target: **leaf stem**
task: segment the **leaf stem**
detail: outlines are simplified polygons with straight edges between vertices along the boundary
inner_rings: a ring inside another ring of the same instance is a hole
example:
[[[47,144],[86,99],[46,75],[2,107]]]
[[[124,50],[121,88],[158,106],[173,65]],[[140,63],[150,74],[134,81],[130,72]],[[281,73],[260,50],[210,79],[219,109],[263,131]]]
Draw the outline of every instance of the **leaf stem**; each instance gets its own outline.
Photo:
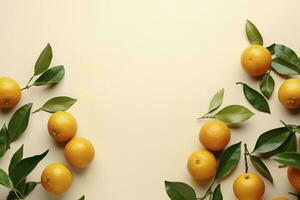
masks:
[[[199,120],[202,119],[212,118],[216,118],[214,116],[210,116],[209,113],[211,112],[209,112],[207,113],[201,117],[196,118]]]
[[[34,114],[42,110],[42,108],[40,108],[36,110],[31,113]]]
[[[289,125],[287,124],[282,120],[279,121],[287,128],[287,129],[293,133],[295,133],[295,131],[290,127],[293,125]]]
[[[28,89],[32,86],[34,85],[29,85],[31,81],[32,81],[35,76],[34,74],[29,80],[25,87],[20,90],[23,90]]]
[[[212,188],[215,182],[215,180],[214,180],[209,187],[206,192],[204,196],[196,199],[201,200],[205,200],[209,195],[210,200],[212,197]]]
[[[237,86],[239,84],[244,85],[244,83],[240,82],[236,82]]]
[[[20,192],[18,190],[14,189],[13,190],[13,191],[16,196],[19,200],[23,200],[24,199]]]
[[[248,160],[249,159],[246,157],[250,155],[248,150],[247,145],[248,144],[244,143],[244,152],[245,166],[245,173],[249,172],[248,171]]]

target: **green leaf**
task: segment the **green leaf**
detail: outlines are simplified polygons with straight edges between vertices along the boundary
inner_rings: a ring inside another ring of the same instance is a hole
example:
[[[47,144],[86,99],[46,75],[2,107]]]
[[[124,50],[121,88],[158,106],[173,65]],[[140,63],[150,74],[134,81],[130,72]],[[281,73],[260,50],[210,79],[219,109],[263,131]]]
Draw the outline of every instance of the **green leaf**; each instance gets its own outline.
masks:
[[[295,133],[291,133],[289,137],[287,139],[283,144],[284,145],[281,145],[279,149],[276,150],[276,153],[287,152],[296,152],[297,150],[297,140],[296,135]]]
[[[188,185],[184,183],[178,182],[171,182],[165,181],[165,188],[167,193],[171,200],[197,200],[196,194],[193,188]]]
[[[269,113],[270,113],[270,109],[268,103],[264,97],[258,92],[252,88],[247,85],[247,84],[239,82],[238,84],[242,84],[243,86],[243,91],[246,98],[251,105],[258,110],[262,112]]]
[[[298,75],[300,74],[300,70],[299,67],[293,65],[288,63],[283,60],[279,58],[274,58],[271,65],[273,70],[282,75],[286,75],[289,76],[294,75]]]
[[[212,200],[223,200],[223,196],[221,190],[221,188],[220,183],[215,189],[213,193],[213,197]]]
[[[239,162],[241,153],[241,142],[234,144],[227,148],[222,154],[220,158],[216,174],[216,180],[223,178],[232,172],[237,166]]]
[[[9,176],[12,177],[13,170],[17,164],[21,161],[23,157],[23,153],[24,145],[23,145],[15,152],[10,161],[9,168]]]
[[[284,153],[280,153],[270,158],[276,161],[281,164],[291,167],[300,169],[300,154],[295,152],[282,152]]]
[[[7,150],[9,145],[8,140],[8,131],[5,124],[4,124],[1,129],[0,132],[0,158],[3,157],[3,156]]]
[[[0,169],[0,185],[2,185],[8,188],[12,189],[13,187],[12,183],[8,175],[4,170]]]
[[[295,66],[299,66],[300,64],[299,59],[296,53],[291,49],[290,48],[280,44],[276,44],[274,48],[275,53],[276,57],[277,57],[290,64]]]
[[[42,73],[48,69],[50,65],[52,58],[53,54],[52,53],[52,49],[50,44],[48,43],[46,47],[43,50],[39,56],[35,64],[35,70],[34,75],[38,75]]]
[[[63,66],[56,66],[54,67],[53,67],[44,72],[33,84],[34,86],[38,86],[49,85],[55,84],[59,82],[63,79],[65,72],[65,71]]]
[[[248,40],[251,44],[254,44],[263,45],[263,39],[260,33],[256,27],[251,21],[247,20],[246,23],[245,29]]]
[[[287,140],[291,133],[286,127],[280,127],[282,128],[278,128],[267,131],[260,135],[256,143],[254,151],[256,153],[260,153],[264,154],[265,153],[269,153],[277,149],[281,146],[282,146],[285,141]]]
[[[208,113],[209,111],[209,113],[213,111],[219,107],[222,103],[224,94],[224,88],[222,89],[216,93],[210,102],[209,109]]]
[[[272,183],[273,183],[273,179],[271,174],[267,167],[261,159],[253,155],[250,155],[250,159],[252,163],[259,173]]]
[[[83,196],[78,200],[85,200],[85,196]]]
[[[240,105],[231,105],[224,108],[217,113],[212,117],[214,117],[226,123],[231,124],[238,124],[243,122],[247,120],[253,116],[255,114],[245,107]]]
[[[19,137],[26,129],[28,125],[29,119],[30,114],[31,110],[33,104],[32,103],[28,103],[30,104],[27,104],[18,109],[13,115],[9,122],[8,127],[9,139],[9,143],[10,143]]]
[[[266,98],[270,98],[270,97],[272,94],[274,90],[275,83],[273,78],[272,77],[268,72],[267,74],[265,74],[262,78],[260,82],[260,89],[262,93]]]
[[[11,179],[15,186],[19,184],[27,175],[29,175],[32,171],[43,158],[47,155],[49,150],[48,150],[43,153],[42,154],[27,158],[23,159],[13,168],[11,176]]]
[[[66,96],[62,96],[58,97],[55,97],[49,100],[43,105],[41,109],[47,112],[53,113],[59,111],[64,111],[70,108],[77,100]]]
[[[276,44],[274,42],[273,44],[267,47],[266,47],[272,56],[275,52],[275,50],[274,49]]]
[[[28,196],[35,188],[37,186],[38,182],[27,182],[25,186],[24,197]]]

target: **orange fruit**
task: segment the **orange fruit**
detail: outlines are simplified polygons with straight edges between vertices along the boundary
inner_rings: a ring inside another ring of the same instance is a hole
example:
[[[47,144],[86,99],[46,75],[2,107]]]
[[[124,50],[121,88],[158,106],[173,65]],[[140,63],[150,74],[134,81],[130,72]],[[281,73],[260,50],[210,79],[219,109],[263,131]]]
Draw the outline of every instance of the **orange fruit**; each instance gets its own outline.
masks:
[[[191,175],[194,179],[202,181],[203,180],[207,180],[211,178],[215,175],[216,171],[217,163],[215,156],[212,153],[208,151],[203,149],[199,149],[199,150],[194,151],[190,156],[188,160],[187,167]]]
[[[208,122],[201,128],[199,135],[199,139],[202,144],[209,150],[214,151],[219,151],[221,150],[229,143],[231,136],[230,130],[226,124],[218,120],[212,120]]]
[[[276,198],[271,199],[273,200],[290,200],[288,198],[282,197],[278,197]]]
[[[0,79],[0,108],[12,108],[17,105],[20,100],[21,96],[21,90],[19,84],[13,79],[7,77],[3,77],[1,78]]]
[[[77,131],[77,123],[74,117],[69,112],[63,111],[58,111],[51,115],[51,116],[48,121],[48,129],[49,133],[53,138],[55,141],[60,142],[64,142],[68,141],[74,137]]]
[[[263,179],[258,176],[252,173],[245,173],[241,175],[235,180],[235,181],[233,185],[234,192],[236,197],[240,200],[260,200],[262,197],[265,191],[265,185]]]
[[[289,167],[287,171],[288,177],[290,183],[296,190],[300,191],[300,170],[295,168]]]
[[[59,163],[55,163],[48,165],[44,170],[41,177],[41,182],[46,191],[53,194],[61,194],[65,192],[69,189],[72,184],[73,178],[72,174],[68,168],[64,165]]]
[[[73,166],[80,169],[83,168],[87,167],[93,160],[95,156],[95,151],[93,146],[91,142],[85,138],[77,137],[68,142],[66,146],[65,145],[64,153],[66,160]]]
[[[272,60],[272,57],[269,51],[264,47],[260,45],[251,45],[250,47],[246,48],[243,52],[241,56],[241,63],[243,68],[249,75],[254,76],[260,76],[264,74],[270,69]]]
[[[285,80],[280,87],[278,93],[278,97],[282,105],[288,109],[295,109],[300,108],[300,79],[298,78],[290,78],[292,79]]]

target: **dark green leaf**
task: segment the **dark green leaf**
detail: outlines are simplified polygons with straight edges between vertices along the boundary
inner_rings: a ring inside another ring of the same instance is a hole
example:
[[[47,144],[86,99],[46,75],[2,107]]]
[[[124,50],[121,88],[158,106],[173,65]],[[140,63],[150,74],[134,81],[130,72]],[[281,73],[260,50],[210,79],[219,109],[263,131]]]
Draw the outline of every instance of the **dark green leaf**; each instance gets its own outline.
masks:
[[[63,79],[65,72],[65,71],[63,66],[55,66],[57,67],[53,67],[44,72],[33,84],[34,86],[38,86],[49,85],[55,84],[59,82]]]
[[[13,171],[14,167],[22,160],[23,156],[23,151],[24,145],[22,145],[14,154],[11,159],[9,166],[9,175],[11,178]]]
[[[9,122],[8,127],[9,139],[9,143],[13,141],[22,134],[26,129],[28,125],[29,119],[30,114],[32,106],[32,103],[28,103],[30,104],[27,104],[18,109],[13,115]]]
[[[274,49],[276,44],[274,43],[266,48],[268,49],[268,50],[271,54],[272,56],[275,52],[275,50]]]
[[[85,196],[83,196],[78,200],[85,200]]]
[[[4,124],[0,131],[0,158],[3,157],[3,156],[7,150],[9,145],[8,140],[8,131],[5,124]]]
[[[269,153],[277,149],[287,140],[291,133],[286,127],[281,127],[283,128],[278,128],[267,131],[260,135],[256,143],[255,147],[254,152],[259,153]]]
[[[278,73],[282,75],[286,75],[288,76],[295,75],[299,75],[300,73],[300,69],[298,67],[288,63],[283,60],[279,58],[274,58],[272,61],[272,69],[276,71]]]
[[[273,183],[273,179],[271,174],[267,167],[261,159],[253,155],[252,156],[251,154],[250,159],[252,163],[261,175],[263,176],[272,183]]]
[[[46,111],[47,112],[53,113],[59,111],[64,111],[70,108],[77,100],[66,96],[59,96],[61,97],[56,97],[49,100],[42,106],[42,110]]]
[[[258,110],[262,112],[269,113],[270,113],[270,109],[268,103],[264,97],[258,92],[244,83],[238,83],[243,85],[243,91],[246,98],[251,105]]]
[[[295,152],[282,152],[284,153],[280,153],[270,158],[276,161],[281,164],[291,167],[300,169],[300,154]]]
[[[27,182],[25,186],[24,196],[26,197],[27,196],[34,190],[38,183],[39,182]]]
[[[222,89],[216,93],[210,102],[209,108],[209,112],[211,112],[218,108],[222,103],[224,94],[224,88]]]
[[[20,193],[20,195],[21,193],[23,197],[25,191],[26,185],[26,179],[23,179],[18,185],[16,188]]]
[[[0,170],[0,185],[2,185],[8,188],[12,189],[13,187],[12,183],[7,173],[1,169]]]
[[[11,179],[15,186],[19,184],[24,178],[32,172],[32,171],[37,165],[47,154],[49,150],[48,150],[43,153],[42,154],[27,158],[23,159],[13,168],[11,176]]]
[[[260,82],[260,89],[262,93],[266,98],[270,98],[270,97],[272,94],[274,90],[275,83],[273,78],[272,77],[268,72],[267,74],[265,74],[262,78]]]
[[[299,66],[300,64],[297,54],[291,49],[290,48],[280,44],[276,44],[274,48],[275,53],[276,57],[277,57],[290,64],[295,66]]]
[[[23,179],[18,185],[16,188],[16,190],[18,193],[19,197],[17,196],[15,191],[11,190],[8,195],[7,198],[7,200],[19,200],[21,196],[24,197],[26,196],[24,196],[26,185],[26,179]]]
[[[231,124],[238,124],[243,122],[247,120],[253,116],[255,114],[245,107],[240,105],[231,105],[224,108],[213,116],[214,117],[226,123]]]
[[[251,21],[247,20],[246,23],[245,29],[248,40],[251,44],[254,44],[263,45],[263,39],[260,33],[256,27]]]
[[[184,183],[178,182],[171,182],[165,181],[165,188],[167,193],[170,198],[170,199],[175,200],[197,200],[196,194],[193,188],[188,185]]]
[[[239,162],[241,153],[241,142],[239,142],[227,148],[222,154],[220,158],[216,174],[216,179],[220,179],[226,176],[232,172],[237,166]]]
[[[222,191],[221,193],[221,188],[220,183],[215,189],[213,193],[213,196],[212,200],[223,200]]]
[[[42,73],[48,69],[50,65],[52,58],[52,49],[49,43],[48,43],[46,47],[43,50],[39,56],[35,64],[35,70],[34,75],[38,75]]]
[[[291,133],[287,140],[282,144],[284,145],[281,145],[279,149],[276,150],[276,153],[289,152],[296,152],[297,150],[297,140],[296,135],[295,133]]]

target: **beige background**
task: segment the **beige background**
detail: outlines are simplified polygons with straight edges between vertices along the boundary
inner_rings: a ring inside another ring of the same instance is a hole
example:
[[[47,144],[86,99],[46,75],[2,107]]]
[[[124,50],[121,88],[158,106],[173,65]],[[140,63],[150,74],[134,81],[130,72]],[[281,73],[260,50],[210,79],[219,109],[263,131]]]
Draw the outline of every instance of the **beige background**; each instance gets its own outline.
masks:
[[[199,196],[206,186],[193,182],[186,169],[186,159],[191,152],[200,147],[198,140],[198,131],[203,122],[196,121],[196,117],[206,112],[211,96],[220,88],[225,87],[225,104],[241,103],[251,108],[244,98],[240,87],[233,84],[238,81],[245,81],[258,89],[258,82],[248,77],[241,69],[239,62],[240,53],[248,45],[244,32],[244,23],[247,18],[251,19],[260,29],[267,45],[276,42],[283,43],[300,52],[299,0],[288,1],[234,0],[221,1],[217,0],[204,1],[200,0],[87,0],[83,1],[75,0],[0,0],[0,56],[1,76],[9,76],[15,78],[23,87],[33,72],[33,66],[38,55],[47,42],[51,43],[54,53],[52,65],[63,64],[66,68],[66,76],[62,83],[51,89],[40,87],[24,91],[21,105],[32,101],[35,109],[52,96],[66,95],[78,98],[78,102],[70,110],[77,118],[79,125],[78,135],[87,137],[93,141],[97,152],[96,160],[87,170],[74,172],[75,177],[72,189],[64,195],[57,197],[48,194],[39,186],[28,199],[54,199],[75,200],[85,193],[88,200],[119,200],[124,199],[139,200],[168,199],[164,190],[163,180],[187,182],[195,187]],[[52,151],[30,176],[30,180],[38,180],[42,170],[49,162],[64,162],[63,149],[55,145],[47,134],[46,125],[49,114],[41,112],[32,116],[29,127],[25,135],[12,145],[11,149],[0,162],[0,167],[6,168],[11,155],[21,144],[25,143],[25,156],[40,153],[48,148]],[[272,115],[258,113],[246,124],[240,128],[232,130],[232,143],[243,140],[252,148],[260,132],[280,126],[279,119],[296,124],[299,120],[280,106],[276,94],[270,99]],[[274,186],[266,182],[267,187],[265,196],[266,200],[278,195],[286,195],[291,189],[286,179],[285,169],[278,169],[276,163],[269,163],[275,182]],[[243,161],[238,168],[229,178],[221,182],[225,200],[234,199],[232,185],[234,178],[243,171]],[[13,111],[1,114],[0,123],[7,122]],[[274,74],[276,81],[276,92],[283,79]],[[5,194],[1,189],[0,199],[5,199]]]

